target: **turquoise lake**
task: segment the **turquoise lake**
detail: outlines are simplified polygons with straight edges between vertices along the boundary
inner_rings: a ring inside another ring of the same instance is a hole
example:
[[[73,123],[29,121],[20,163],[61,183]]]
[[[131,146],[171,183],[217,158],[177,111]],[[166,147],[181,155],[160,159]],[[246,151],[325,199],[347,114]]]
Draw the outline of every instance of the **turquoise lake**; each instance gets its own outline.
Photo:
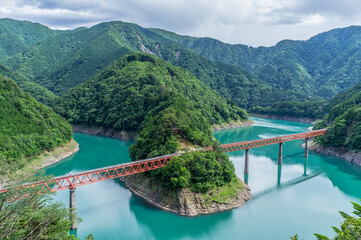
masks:
[[[338,211],[352,212],[351,201],[359,201],[361,197],[361,169],[338,158],[310,152],[309,157],[305,158],[301,140],[283,143],[283,164],[280,169],[277,163],[278,155],[278,144],[257,148],[250,150],[250,157],[248,183],[255,198],[240,207],[223,213],[194,217],[183,217],[154,208],[133,194],[118,180],[110,180],[77,188],[76,193],[77,214],[82,220],[75,234],[83,239],[91,232],[96,240],[132,239],[225,239],[284,240],[297,233],[301,239],[316,239],[312,233],[320,233],[330,237],[334,235],[331,226],[339,226],[342,220]],[[129,162],[128,148],[133,142],[74,133],[74,137],[80,146],[80,151],[68,158],[47,168],[45,173],[57,176],[122,163]],[[267,138],[307,131],[308,124],[258,118],[252,118],[255,122],[254,126],[219,131],[215,132],[215,137],[222,143],[226,143]],[[235,165],[236,174],[244,180],[244,150],[228,154]],[[55,194],[54,199],[69,205],[69,191],[62,191]],[[316,172],[323,172],[317,176],[292,185],[286,184],[295,179],[300,179],[304,174],[311,175]]]

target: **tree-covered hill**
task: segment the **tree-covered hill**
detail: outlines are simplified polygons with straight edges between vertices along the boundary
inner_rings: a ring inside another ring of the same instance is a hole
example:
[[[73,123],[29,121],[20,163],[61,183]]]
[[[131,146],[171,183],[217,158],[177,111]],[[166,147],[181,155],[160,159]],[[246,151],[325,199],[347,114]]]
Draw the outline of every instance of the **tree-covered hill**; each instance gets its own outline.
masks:
[[[317,123],[315,126],[316,129],[327,127],[327,125],[331,125],[328,128],[327,134],[319,138],[320,143],[325,146],[341,147],[345,147],[349,149],[357,150],[361,150],[361,95],[360,84],[357,85],[344,93],[342,93],[330,100],[330,102],[327,108],[330,109],[328,113],[321,122]]]
[[[13,79],[19,87],[21,89],[26,92],[28,92],[38,101],[49,106],[52,105],[52,104],[57,97],[56,95],[46,88],[28,79],[24,76],[8,69],[4,66],[0,64],[0,75]]]
[[[228,102],[217,93],[205,85],[189,72],[180,68],[174,66],[152,55],[135,53],[124,57],[85,83],[79,85],[65,93],[58,102],[54,105],[54,109],[68,119],[72,123],[92,125],[98,125],[119,130],[134,131],[138,131],[142,129],[145,120],[155,116],[159,112],[165,108],[164,104],[172,93],[183,95],[193,103],[194,107],[200,111],[210,124],[220,124],[225,122],[242,120],[243,121],[247,119],[247,115],[244,111],[234,104]]]
[[[0,61],[7,59],[9,57],[21,52],[25,50],[30,46],[41,40],[54,35],[61,33],[58,31],[54,31],[47,27],[37,23],[33,23],[26,21],[20,21],[7,18],[3,19],[0,19]]]
[[[121,22],[110,22],[100,24],[90,28],[80,28],[50,37],[41,41],[9,59],[5,63],[10,69],[22,74],[31,80],[49,89],[57,94],[62,94],[68,89],[86,81],[91,77],[104,69],[122,56],[134,51],[154,54],[175,65],[188,70],[207,85],[218,91],[221,95],[243,107],[249,107],[259,105],[267,105],[276,101],[285,100],[305,100],[306,94],[281,91],[272,87],[265,82],[237,67],[229,64],[211,61],[200,56],[191,50],[173,41],[163,37],[152,31],[133,24]]]
[[[191,49],[202,56],[208,59],[236,65],[254,74],[271,85],[280,89],[286,89],[312,95],[318,95],[324,98],[328,99],[360,82],[361,72],[361,66],[358,62],[361,54],[360,46],[361,42],[361,27],[357,26],[353,26],[348,28],[336,29],[319,34],[306,41],[298,41],[284,40],[271,47],[259,47],[255,48],[239,44],[234,45],[223,43],[217,40],[209,38],[194,38],[186,36],[181,36],[173,33],[158,29],[151,29],[156,33],[181,44]]]
[[[32,160],[30,157],[40,154],[46,150],[51,150],[56,147],[68,142],[72,139],[72,132],[71,127],[64,119],[47,107],[38,102],[28,93],[21,91],[14,81],[6,77],[0,76],[0,167],[0,174],[5,174],[4,170],[11,171],[20,169]]]

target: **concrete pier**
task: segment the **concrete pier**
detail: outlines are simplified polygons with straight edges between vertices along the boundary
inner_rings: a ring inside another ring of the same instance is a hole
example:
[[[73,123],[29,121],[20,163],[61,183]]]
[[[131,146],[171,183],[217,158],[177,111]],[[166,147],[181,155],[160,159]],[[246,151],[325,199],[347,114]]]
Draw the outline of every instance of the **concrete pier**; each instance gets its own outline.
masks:
[[[283,142],[279,143],[279,150],[278,161],[278,165],[281,165],[282,163],[282,147],[283,143],[281,143]]]
[[[245,149],[245,163],[244,170],[244,174],[247,174],[248,176],[249,170],[249,149]]]
[[[249,178],[248,174],[244,174],[244,181],[248,186],[248,176]]]
[[[277,180],[277,185],[280,186],[281,186],[281,181],[282,169],[282,165],[280,165],[282,164],[278,165]]]
[[[305,158],[304,161],[304,172],[303,176],[307,176],[307,172],[308,158]]]
[[[70,191],[70,199],[69,203],[70,211],[72,215],[71,216],[71,220],[72,224],[70,229],[73,230],[77,228],[77,224],[76,207],[75,190],[76,190],[75,188],[71,188]]]
[[[309,138],[306,138],[305,141],[305,148],[304,157],[308,157],[309,153],[308,152],[308,142]]]

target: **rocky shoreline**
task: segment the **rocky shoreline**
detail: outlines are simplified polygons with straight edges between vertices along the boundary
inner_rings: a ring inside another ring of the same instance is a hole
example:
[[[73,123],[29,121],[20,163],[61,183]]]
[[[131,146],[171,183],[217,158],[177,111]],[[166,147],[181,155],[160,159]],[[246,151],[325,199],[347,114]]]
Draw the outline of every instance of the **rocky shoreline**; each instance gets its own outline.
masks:
[[[254,124],[255,123],[251,120],[244,121],[238,120],[240,121],[234,121],[227,123],[220,124],[216,124],[212,125],[212,130],[215,131],[229,129],[241,127],[250,126]]]
[[[49,166],[58,162],[74,154],[79,151],[79,145],[73,138],[70,142],[62,146],[57,147],[57,148],[52,151],[49,152],[47,151],[37,156],[36,165],[36,170]]]
[[[252,198],[249,188],[242,180],[238,179],[239,186],[235,189],[236,193],[230,198],[228,198],[223,201],[215,200],[216,195],[222,195],[223,187],[219,187],[218,189],[211,190],[205,194],[192,192],[188,187],[177,191],[167,191],[161,187],[161,183],[150,179],[142,174],[136,174],[123,178],[122,180],[130,191],[152,205],[163,210],[178,214],[184,216],[196,216],[202,214],[210,214],[228,210],[239,207]]]
[[[320,119],[303,118],[287,116],[282,116],[269,114],[265,114],[249,113],[249,115],[253,117],[257,117],[269,119],[280,120],[291,121],[305,123],[314,125],[316,122],[320,120]]]
[[[344,148],[326,147],[314,142],[315,141],[309,141],[309,150],[328,155],[339,157],[345,160],[358,166],[361,166],[361,152],[358,152]]]
[[[119,131],[113,129],[101,127],[94,126],[90,126],[74,124],[72,126],[73,132],[82,133],[92,135],[102,136],[123,140],[135,140],[137,136],[137,133],[133,132]]]
[[[71,141],[63,145],[58,147],[51,151],[46,151],[43,153],[35,157],[34,158],[31,163],[25,168],[27,169],[25,175],[30,174],[28,175],[32,175],[35,171],[46,167],[56,163],[74,154],[78,151],[79,151],[79,145],[73,138]],[[0,179],[0,189],[7,185],[9,180],[9,176],[5,177],[6,176],[1,176]]]

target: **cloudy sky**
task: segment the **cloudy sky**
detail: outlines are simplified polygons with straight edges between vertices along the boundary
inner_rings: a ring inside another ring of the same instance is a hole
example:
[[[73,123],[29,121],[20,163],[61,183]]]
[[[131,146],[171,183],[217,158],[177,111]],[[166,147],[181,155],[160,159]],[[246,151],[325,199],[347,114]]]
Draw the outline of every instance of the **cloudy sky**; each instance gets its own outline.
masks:
[[[101,22],[118,20],[136,23],[144,27],[160,28],[186,35],[215,38],[228,43],[239,43],[254,46],[271,46],[283,39],[307,39],[316,34],[330,29],[352,25],[361,25],[361,0],[355,0],[1,0],[0,5],[0,18],[6,17],[40,23],[55,29],[71,29],[81,26],[89,27]]]

